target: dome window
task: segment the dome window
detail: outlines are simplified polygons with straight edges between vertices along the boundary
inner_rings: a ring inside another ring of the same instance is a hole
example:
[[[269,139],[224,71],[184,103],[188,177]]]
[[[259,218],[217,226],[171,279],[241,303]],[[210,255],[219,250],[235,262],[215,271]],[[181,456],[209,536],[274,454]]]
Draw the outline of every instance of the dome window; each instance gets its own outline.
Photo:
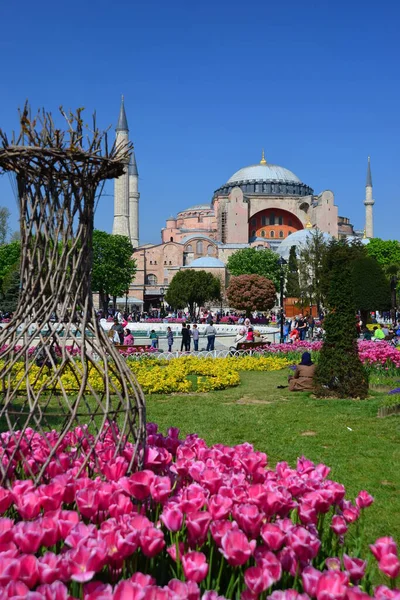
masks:
[[[251,237],[256,237],[256,230],[252,230],[251,235]]]
[[[270,237],[273,238],[274,238],[275,234],[273,230],[271,231],[270,232]]]
[[[275,216],[272,212],[269,218],[269,225],[275,225]]]
[[[213,256],[214,252],[214,249],[212,245],[209,245],[207,249],[207,252],[209,256]]]
[[[261,237],[265,237],[265,232],[263,229],[261,232]]]
[[[252,218],[251,222],[252,226],[256,227],[257,221],[257,219],[256,218]]]
[[[284,237],[284,235],[283,231],[279,231],[279,237],[282,238]]]

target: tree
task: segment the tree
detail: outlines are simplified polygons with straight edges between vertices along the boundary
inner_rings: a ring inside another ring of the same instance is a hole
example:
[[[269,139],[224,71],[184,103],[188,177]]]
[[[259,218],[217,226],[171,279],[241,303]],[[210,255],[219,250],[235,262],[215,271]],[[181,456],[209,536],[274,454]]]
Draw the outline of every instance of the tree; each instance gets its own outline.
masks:
[[[19,295],[20,279],[20,251],[21,249],[20,242],[16,241],[8,244],[0,245],[0,307],[2,310],[7,312],[15,310]]]
[[[213,300],[220,300],[221,296],[221,280],[208,272],[202,270],[198,271],[193,269],[186,269],[176,273],[171,282],[165,295],[166,302],[175,309],[182,309],[188,307],[190,315],[193,317],[198,309],[207,302]]]
[[[8,222],[10,215],[10,211],[5,207],[0,207],[0,245],[2,245],[6,243],[9,231],[9,226]]]
[[[287,268],[286,285],[286,297],[296,298],[300,298],[300,286],[299,277],[297,256],[296,251],[296,247],[292,246],[290,249],[288,264]]]
[[[4,281],[2,288],[0,291],[0,307],[2,311],[7,312],[13,312],[16,310],[19,298],[21,285],[20,274],[19,268],[18,267],[11,271],[8,275]]]
[[[115,298],[125,293],[136,273],[136,261],[132,257],[133,251],[133,247],[128,237],[120,235],[112,235],[102,231],[94,230],[93,235],[93,245],[92,290],[99,293],[100,300],[100,304],[106,313],[109,301],[111,297]]]
[[[318,313],[323,302],[323,295],[321,282],[323,273],[323,262],[327,247],[324,237],[322,232],[317,229],[311,232],[311,236],[308,237],[304,245],[300,247],[298,261],[300,289],[300,298],[307,304],[317,304]]]
[[[368,395],[368,375],[362,364],[358,354],[356,322],[355,316],[356,304],[353,282],[353,259],[356,250],[350,247],[344,240],[333,240],[329,245],[325,254],[323,264],[323,282],[326,293],[326,305],[329,311],[325,319],[324,324],[326,335],[320,354],[315,376],[316,395],[320,397],[331,396],[341,398],[355,397],[364,398]]]
[[[277,288],[279,287],[280,273],[280,269],[277,260],[277,255],[272,251],[268,249],[257,250],[255,247],[241,249],[235,252],[228,258],[227,264],[227,268],[230,274],[234,276],[249,274],[254,274],[262,276],[272,281]]]
[[[361,315],[361,320],[365,325],[368,321],[368,316],[370,311],[383,310],[389,310],[391,305],[391,299],[390,284],[382,266],[373,257],[368,256],[357,258],[351,262],[353,287],[356,309],[360,311]]]
[[[273,282],[262,276],[253,274],[251,275],[241,275],[232,277],[226,292],[228,300],[230,306],[239,310],[244,310],[249,317],[253,310],[264,311],[273,307],[276,302],[276,290]]]
[[[400,242],[396,240],[383,240],[379,238],[372,238],[366,246],[366,252],[368,256],[375,258],[377,262],[387,270],[394,265],[399,269],[400,261]]]

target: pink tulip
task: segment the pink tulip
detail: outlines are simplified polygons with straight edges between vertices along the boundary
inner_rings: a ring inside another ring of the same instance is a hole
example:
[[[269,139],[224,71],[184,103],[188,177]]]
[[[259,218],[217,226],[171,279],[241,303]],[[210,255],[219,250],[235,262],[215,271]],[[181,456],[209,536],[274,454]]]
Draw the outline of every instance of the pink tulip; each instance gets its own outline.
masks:
[[[385,554],[392,554],[397,555],[397,546],[395,542],[392,537],[383,537],[378,539],[377,539],[373,545],[370,545],[370,549],[372,553],[379,562]]]
[[[163,512],[160,517],[161,520],[169,531],[176,532],[180,530],[182,526],[183,522],[183,514],[178,505],[173,505],[164,507]]]
[[[60,578],[60,558],[55,554],[51,552],[46,552],[43,556],[38,559],[38,567],[39,579],[41,583],[46,584],[50,584]]]
[[[357,506],[359,509],[363,509],[368,507],[374,502],[374,498],[367,492],[363,490],[364,491],[360,491],[355,501]]]
[[[207,575],[209,567],[206,560],[206,556],[200,552],[190,552],[187,554],[182,556],[182,563],[184,574],[186,579],[194,582],[199,583],[204,580]]]
[[[297,526],[288,533],[287,540],[289,545],[301,561],[308,561],[315,557],[319,550],[321,543],[319,539],[311,534],[308,530],[301,526]]]
[[[131,576],[130,580],[135,583],[138,583],[141,587],[145,587],[150,586],[155,584],[155,578],[150,575],[141,573],[142,572],[136,572]]]
[[[343,556],[343,563],[346,570],[349,573],[351,581],[356,584],[364,577],[366,569],[367,562],[362,560],[358,558],[352,558],[345,554]]]
[[[0,518],[0,544],[4,544],[9,542],[12,541],[13,537],[13,528],[14,522],[12,519],[6,518]]]
[[[200,511],[198,512],[192,512],[187,515],[186,521],[186,525],[189,536],[189,544],[192,546],[198,545],[199,546],[203,544],[206,538],[208,533],[208,529],[211,521],[211,514],[207,511]]]
[[[43,533],[39,521],[34,521],[30,522],[26,521],[21,521],[14,526],[13,535],[14,541],[19,547],[21,552],[29,554],[32,553],[36,553],[42,542]]]
[[[228,518],[233,505],[233,503],[231,499],[225,496],[219,494],[215,494],[217,495],[212,496],[208,504],[208,509],[211,515],[213,520],[218,520]]]
[[[267,569],[263,569],[262,567],[257,566],[253,567],[249,567],[244,574],[244,578],[246,585],[252,593],[256,594],[260,594],[267,589],[273,584],[273,580],[270,576]]]
[[[280,580],[282,573],[282,566],[280,561],[277,556],[270,551],[264,546],[258,546],[254,552],[254,556],[257,566],[261,567],[268,572],[270,578],[274,583]]]
[[[310,600],[306,594],[301,594],[296,591],[292,589],[289,589],[284,591],[278,590],[274,591],[271,595],[268,596],[268,600]]]
[[[380,570],[386,575],[391,578],[396,579],[400,572],[400,562],[396,554],[389,553],[383,555],[378,564]]]
[[[59,581],[55,581],[54,583],[50,584],[46,584],[42,585],[37,588],[37,592],[42,600],[70,600],[71,596],[69,595],[67,587]]]
[[[239,566],[245,564],[253,553],[256,546],[256,541],[252,540],[250,543],[244,533],[238,530],[230,530],[222,537],[221,544],[221,552],[231,566]]]
[[[145,594],[145,590],[137,583],[130,581],[124,580],[126,581],[122,581],[115,587],[113,597],[112,595],[113,600],[142,600],[146,597]]]
[[[10,581],[15,581],[19,580],[21,565],[19,558],[13,558],[4,556],[4,554],[0,554],[0,585],[6,586]]]
[[[152,471],[148,470],[144,470],[132,474],[131,476],[127,478],[125,477],[120,480],[121,487],[137,500],[142,501],[146,499],[151,494],[150,490],[151,484],[155,477],[155,475]]]
[[[232,530],[238,530],[238,526],[235,521],[225,520],[220,520],[218,521],[213,521],[210,526],[210,530],[215,542],[216,542],[217,546],[221,547],[222,539],[226,533]]]
[[[335,534],[340,536],[345,534],[347,532],[348,528],[347,524],[345,520],[342,516],[336,515],[332,517],[331,528],[333,530]]]
[[[253,504],[239,504],[234,507],[233,511],[233,515],[237,522],[240,528],[248,535],[253,538],[257,538],[259,535],[262,522],[263,518],[263,514],[259,510],[257,506]]]
[[[112,586],[98,581],[86,583],[84,587],[84,591],[83,600],[113,600],[113,593]]]
[[[65,558],[66,558],[66,566],[69,576],[72,580],[77,581],[82,583],[90,581],[96,573],[100,571],[104,565],[107,552],[105,545],[101,546],[98,541],[96,544],[96,549],[90,549],[82,545],[69,551]]]
[[[0,514],[4,514],[12,504],[12,497],[11,492],[2,487],[0,487]]]
[[[93,489],[84,489],[76,492],[76,501],[78,508],[79,512],[85,517],[91,519],[97,515],[99,508],[99,504],[100,500],[99,495],[97,490]]]
[[[374,596],[376,600],[400,600],[400,590],[396,589],[390,589],[386,586],[382,585],[378,585],[374,590]]]
[[[144,555],[151,558],[155,556],[161,552],[165,545],[164,537],[163,532],[159,530],[152,526],[146,528],[140,532],[140,545]]]
[[[170,494],[171,490],[171,481],[169,477],[163,477],[159,476],[154,478],[150,486],[150,492],[153,499],[156,503],[164,504],[167,500]]]
[[[311,566],[307,566],[302,572],[301,575],[303,584],[303,588],[305,593],[312,598],[315,598],[317,594],[317,585],[322,573],[318,570]]]
[[[264,542],[269,550],[275,551],[279,550],[282,546],[285,540],[285,536],[279,526],[271,523],[267,523],[261,527],[261,536]]]
[[[338,571],[329,571],[322,574],[318,581],[316,593],[317,600],[344,600],[346,596],[348,578],[345,573]]]

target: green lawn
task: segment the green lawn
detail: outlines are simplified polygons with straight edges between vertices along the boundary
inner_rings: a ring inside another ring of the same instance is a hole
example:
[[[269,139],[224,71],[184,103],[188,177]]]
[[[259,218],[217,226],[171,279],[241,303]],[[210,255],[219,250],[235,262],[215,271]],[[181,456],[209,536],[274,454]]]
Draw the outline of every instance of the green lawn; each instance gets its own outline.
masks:
[[[298,457],[303,455],[316,462],[323,462],[332,468],[330,477],[346,485],[349,497],[353,499],[359,490],[366,489],[375,497],[375,504],[367,511],[367,541],[383,535],[392,535],[400,541],[400,416],[394,416],[381,419],[376,417],[381,394],[371,391],[371,398],[363,401],[351,400],[322,400],[313,398],[305,393],[289,393],[287,389],[277,389],[277,385],[286,384],[287,370],[275,372],[241,372],[241,386],[227,390],[203,394],[156,396],[147,396],[147,420],[157,422],[163,431],[170,426],[181,427],[181,434],[197,432],[208,444],[221,443],[232,445],[246,441],[253,443],[256,449],[264,451],[268,454],[270,466],[284,459],[294,466]]]

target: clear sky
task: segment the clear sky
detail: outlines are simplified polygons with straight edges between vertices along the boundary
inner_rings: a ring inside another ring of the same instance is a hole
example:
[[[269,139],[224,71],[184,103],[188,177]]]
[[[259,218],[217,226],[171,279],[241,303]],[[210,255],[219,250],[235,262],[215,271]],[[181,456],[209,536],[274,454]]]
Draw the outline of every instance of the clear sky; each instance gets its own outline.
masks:
[[[326,189],[333,190],[340,215],[348,216],[357,228],[364,229],[364,199],[367,158],[370,154],[375,202],[375,235],[387,239],[400,238],[400,126],[399,36],[400,4],[394,0],[285,0],[203,0],[197,3],[186,0],[70,0],[66,2],[21,0],[1,3],[0,127],[9,131],[17,125],[17,109],[28,97],[33,108],[42,107],[55,112],[60,104],[67,108],[85,107],[88,115],[96,109],[100,126],[116,125],[121,97],[124,93],[131,138],[134,142],[140,178],[140,242],[158,241],[165,218],[193,204],[210,202],[214,191],[239,168],[259,161],[263,146],[269,162],[287,167],[318,193]],[[96,227],[111,232],[113,212],[113,184],[107,185],[96,214]],[[0,178],[0,205],[8,206],[13,213],[12,226],[17,228],[17,207],[7,175]]]

